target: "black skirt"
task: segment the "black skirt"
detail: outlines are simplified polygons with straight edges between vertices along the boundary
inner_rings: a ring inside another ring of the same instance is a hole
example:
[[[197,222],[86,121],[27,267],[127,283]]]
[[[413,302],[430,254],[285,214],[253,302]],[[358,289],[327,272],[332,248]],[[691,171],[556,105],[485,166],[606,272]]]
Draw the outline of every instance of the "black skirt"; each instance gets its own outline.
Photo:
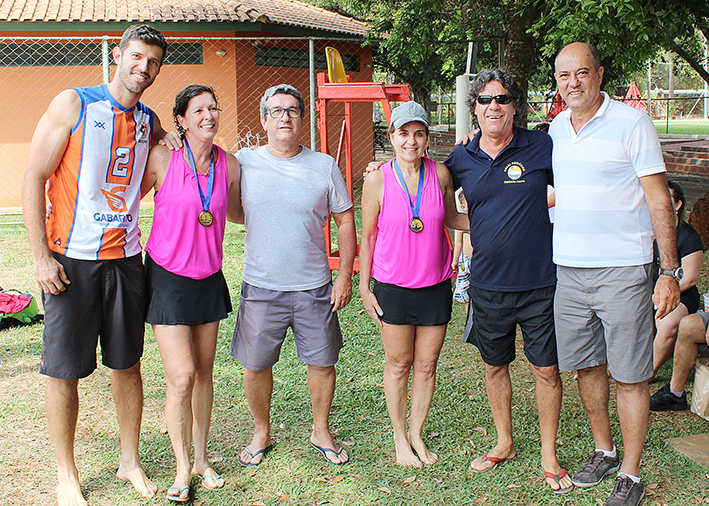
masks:
[[[150,324],[163,325],[182,325],[195,326],[225,319],[232,310],[228,287],[221,270],[206,278],[198,280],[171,273],[154,262],[147,253],[145,259],[148,309],[145,321]]]
[[[450,278],[432,286],[414,289],[401,287],[393,284],[382,283],[374,279],[373,292],[383,312],[381,319],[385,323],[397,325],[435,326],[447,324],[451,320],[452,304],[452,284]]]

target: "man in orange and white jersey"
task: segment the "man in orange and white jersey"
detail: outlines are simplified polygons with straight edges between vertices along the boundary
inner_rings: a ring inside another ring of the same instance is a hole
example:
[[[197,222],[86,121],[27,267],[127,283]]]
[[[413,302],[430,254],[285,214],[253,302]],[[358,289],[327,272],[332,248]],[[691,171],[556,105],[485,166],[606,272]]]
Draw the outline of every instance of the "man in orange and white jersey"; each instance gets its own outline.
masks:
[[[46,316],[40,372],[47,375],[46,411],[58,469],[57,499],[60,506],[87,505],[81,491],[74,456],[74,441],[78,412],[78,380],[90,375],[96,367],[96,347],[100,335],[103,364],[112,369],[112,391],[117,408],[121,445],[121,461],[116,477],[131,482],[138,493],[147,498],[152,497],[158,488],[145,476],[139,461],[138,448],[143,398],[140,359],[143,349],[145,297],[145,286],[138,226],[141,181],[150,147],[165,134],[156,115],[139,101],[143,91],[151,85],[159,72],[167,51],[167,42],[159,31],[146,25],[129,27],[112,54],[117,67],[114,79],[107,85],[65,90],[56,96],[39,122],[32,140],[22,187],[23,211],[35,268],[35,276],[42,290]]]

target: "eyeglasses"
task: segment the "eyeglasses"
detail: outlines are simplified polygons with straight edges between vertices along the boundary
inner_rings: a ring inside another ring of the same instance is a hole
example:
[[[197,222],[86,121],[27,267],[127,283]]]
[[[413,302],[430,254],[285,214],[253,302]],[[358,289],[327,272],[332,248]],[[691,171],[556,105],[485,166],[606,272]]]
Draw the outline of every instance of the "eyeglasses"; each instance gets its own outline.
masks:
[[[301,118],[301,112],[300,108],[296,107],[280,108],[282,107],[274,107],[267,110],[272,119],[281,119],[286,112],[290,118]]]
[[[477,102],[482,105],[488,105],[494,100],[500,105],[504,105],[508,104],[513,100],[512,96],[505,94],[494,96],[485,95],[481,95],[477,97]]]

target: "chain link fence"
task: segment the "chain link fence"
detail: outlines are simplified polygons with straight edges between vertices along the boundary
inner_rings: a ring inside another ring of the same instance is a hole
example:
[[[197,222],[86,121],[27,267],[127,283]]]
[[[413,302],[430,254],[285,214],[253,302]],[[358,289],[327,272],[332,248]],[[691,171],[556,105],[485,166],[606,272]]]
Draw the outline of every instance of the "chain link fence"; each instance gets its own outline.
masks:
[[[371,50],[355,40],[312,38],[179,38],[169,37],[168,56],[155,83],[143,94],[142,101],[156,112],[166,130],[174,130],[171,111],[176,93],[189,84],[208,84],[215,89],[223,111],[216,143],[230,151],[265,144],[265,134],[259,120],[259,102],[264,91],[272,85],[285,82],[294,86],[304,95],[307,110],[304,118],[302,144],[311,147],[311,81],[317,95],[316,79],[310,70],[311,51],[315,72],[326,72],[325,46],[333,46],[340,52],[347,73],[353,82],[373,81],[373,63]],[[113,37],[75,38],[0,37],[0,108],[5,112],[0,118],[0,211],[20,212],[20,186],[34,129],[53,98],[61,91],[69,87],[90,86],[107,82],[115,69],[109,54],[120,39]],[[371,159],[386,160],[393,156],[386,134],[386,125],[381,108],[377,103],[353,103],[354,201],[358,205],[361,198],[361,172]],[[415,99],[428,107],[432,123],[429,154],[436,160],[444,160],[453,147],[456,114],[454,94],[424,86],[414,79],[410,86]],[[651,101],[652,112],[659,132],[673,134],[709,134],[709,122],[703,119],[706,100],[699,96],[660,98]],[[331,103],[328,107],[328,143],[331,154],[336,155],[344,113],[344,103]],[[529,126],[547,121],[553,101],[529,101]],[[375,79],[395,83],[397,79],[385,73],[375,73]],[[464,57],[463,45],[450,48]],[[420,96],[424,92],[430,94],[427,101]],[[319,150],[320,143],[316,137],[314,147]],[[344,159],[339,164],[344,173]]]
[[[705,106],[709,100],[702,96],[682,96],[669,98],[665,97],[651,98],[649,106],[653,121],[659,134],[690,135],[709,135],[709,121],[705,116]],[[529,102],[528,117],[530,126],[551,121],[552,117],[550,113],[558,104],[552,101],[537,101]],[[648,111],[648,101],[644,99],[627,99],[620,97],[614,97],[614,100],[624,102],[634,106],[640,101],[645,107],[640,110]]]
[[[372,81],[371,49],[361,47],[361,41],[315,38],[168,38],[169,46],[167,58],[156,81],[142,96],[141,101],[154,110],[166,130],[173,131],[172,110],[175,95],[189,84],[207,84],[215,89],[222,110],[220,128],[215,142],[229,151],[265,144],[266,136],[259,119],[259,104],[264,91],[275,84],[286,83],[293,85],[302,93],[306,106],[301,143],[311,148],[311,113],[310,86],[316,82],[310,71],[311,49],[316,73],[327,71],[325,47],[332,46],[340,52],[347,73],[352,81]],[[20,186],[34,129],[53,98],[65,88],[104,84],[116,69],[109,54],[120,38],[70,38],[0,37],[0,110],[6,111],[0,118],[0,210],[20,212]],[[353,116],[352,141],[354,152],[355,177],[374,156],[373,103],[354,103],[352,107]],[[331,103],[328,108],[328,143],[332,155],[336,154],[344,112],[344,103]],[[340,164],[344,175],[344,158]],[[319,151],[319,138],[315,146]]]
[[[709,120],[705,116],[705,106],[709,113],[709,98],[700,95],[690,96],[651,98],[650,105],[653,121],[659,134],[680,135],[698,135],[709,136]],[[431,147],[435,148],[436,136],[445,138],[444,133],[455,132],[456,104],[454,100],[438,103],[433,103],[429,111],[434,131],[434,136],[431,140]],[[557,104],[553,100],[541,101],[528,101],[528,127],[532,128],[537,125],[550,122],[554,117],[550,114]],[[615,97],[614,100],[625,102],[632,102],[628,99]],[[642,100],[647,109],[647,99]]]

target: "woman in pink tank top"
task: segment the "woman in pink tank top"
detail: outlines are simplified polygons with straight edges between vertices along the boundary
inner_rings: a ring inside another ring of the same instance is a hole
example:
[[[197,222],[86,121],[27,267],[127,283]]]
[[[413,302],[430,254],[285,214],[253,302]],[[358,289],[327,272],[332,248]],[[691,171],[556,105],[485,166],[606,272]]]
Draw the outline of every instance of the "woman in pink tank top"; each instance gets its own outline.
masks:
[[[222,271],[222,246],[226,219],[244,222],[240,201],[240,168],[235,156],[213,144],[219,125],[220,111],[214,91],[209,86],[191,85],[177,95],[173,115],[183,143],[182,149],[172,151],[163,145],[151,148],[143,181],[143,194],[155,189],[155,205],[152,229],[146,247],[146,279],[148,298],[146,322],[151,323],[161,354],[166,380],[166,422],[176,459],[176,474],[173,485],[167,489],[167,500],[184,503],[189,499],[191,474],[199,474],[203,487],[210,489],[222,488],[225,482],[212,468],[207,456],[207,444],[213,400],[212,375],[219,321],[226,318],[231,309],[230,295]],[[189,461],[194,442],[194,462]]]
[[[469,226],[467,215],[458,213],[455,205],[452,178],[446,166],[423,157],[428,141],[428,119],[425,110],[416,102],[406,102],[393,111],[388,134],[397,157],[366,177],[362,199],[362,241],[360,251],[360,291],[366,310],[379,326],[385,352],[384,389],[393,431],[398,464],[415,467],[436,463],[438,456],[427,448],[422,438],[422,428],[429,410],[435,386],[435,374],[437,362],[451,315],[452,287],[451,249],[445,227],[467,230]],[[407,385],[411,373],[411,412],[409,428],[407,433]],[[375,287],[370,289],[371,278]]]

